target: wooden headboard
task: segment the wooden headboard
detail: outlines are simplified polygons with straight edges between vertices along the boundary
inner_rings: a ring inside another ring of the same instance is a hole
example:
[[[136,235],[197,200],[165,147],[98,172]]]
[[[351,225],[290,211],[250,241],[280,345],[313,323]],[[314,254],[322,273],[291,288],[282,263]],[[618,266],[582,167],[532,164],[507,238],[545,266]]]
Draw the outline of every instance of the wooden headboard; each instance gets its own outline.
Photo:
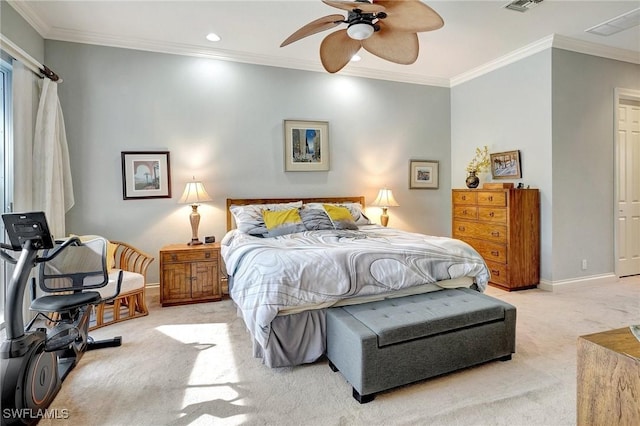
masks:
[[[329,197],[307,198],[262,198],[240,199],[236,199],[228,198],[226,205],[226,219],[227,231],[234,229],[234,223],[233,216],[230,211],[230,206],[235,205],[264,204],[283,203],[302,201],[303,204],[310,203],[346,203],[344,202],[360,203],[364,209],[365,205],[365,196],[347,196],[345,197]]]

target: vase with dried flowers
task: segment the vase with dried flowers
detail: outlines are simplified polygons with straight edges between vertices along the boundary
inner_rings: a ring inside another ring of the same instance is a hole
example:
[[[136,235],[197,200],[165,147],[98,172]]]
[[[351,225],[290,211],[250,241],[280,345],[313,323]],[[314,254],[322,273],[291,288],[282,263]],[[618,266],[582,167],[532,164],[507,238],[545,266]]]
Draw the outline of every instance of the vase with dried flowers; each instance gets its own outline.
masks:
[[[476,174],[488,171],[490,166],[490,156],[488,152],[488,148],[486,145],[482,148],[476,148],[475,156],[468,165],[466,169],[468,173],[466,180],[466,184],[468,188],[477,188],[479,184],[479,178]]]

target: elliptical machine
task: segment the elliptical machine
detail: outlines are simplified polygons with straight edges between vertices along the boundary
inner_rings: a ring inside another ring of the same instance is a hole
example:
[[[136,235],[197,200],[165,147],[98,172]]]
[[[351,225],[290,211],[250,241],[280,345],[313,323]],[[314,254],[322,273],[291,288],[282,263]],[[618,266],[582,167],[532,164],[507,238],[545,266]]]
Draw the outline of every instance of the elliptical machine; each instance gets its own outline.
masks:
[[[121,346],[121,337],[95,342],[88,335],[89,321],[93,306],[105,301],[112,300],[119,294],[122,280],[122,271],[118,276],[115,295],[104,299],[96,289],[105,287],[109,282],[106,264],[106,240],[99,238],[83,243],[79,238],[74,237],[61,241],[54,241],[43,212],[2,214],[6,231],[11,245],[0,243],[0,257],[16,266],[7,287],[7,295],[5,303],[6,339],[0,346],[0,355],[2,379],[2,400],[1,425],[32,424],[44,417],[64,418],[68,413],[51,413],[47,408],[61,388],[62,382],[87,350]],[[25,328],[23,317],[23,301],[31,270],[40,264],[39,282],[41,290],[50,294],[36,298],[36,279],[32,279],[32,301],[30,309],[39,313]],[[38,318],[43,318],[48,326],[30,330]],[[17,259],[10,255],[7,250],[21,252]],[[55,313],[54,317],[49,317],[44,313]]]

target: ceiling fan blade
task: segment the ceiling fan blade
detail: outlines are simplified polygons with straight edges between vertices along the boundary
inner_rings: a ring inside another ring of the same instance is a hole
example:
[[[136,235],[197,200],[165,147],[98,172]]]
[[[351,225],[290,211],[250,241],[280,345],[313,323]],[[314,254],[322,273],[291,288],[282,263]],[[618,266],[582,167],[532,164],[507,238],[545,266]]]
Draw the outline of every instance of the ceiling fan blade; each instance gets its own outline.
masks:
[[[389,30],[383,27],[381,22],[381,27],[380,31],[376,32],[369,38],[362,41],[362,46],[369,52],[381,58],[395,63],[407,65],[415,62],[418,56],[419,50],[419,43],[417,34],[412,32],[397,31]]]
[[[330,73],[334,73],[342,69],[361,48],[361,41],[352,39],[348,36],[346,28],[332,33],[325,37],[320,46],[320,55],[321,61],[325,69]]]
[[[385,7],[378,4],[374,4],[366,2],[351,1],[339,0],[321,0],[326,4],[343,10],[350,11],[354,9],[359,9],[363,12],[368,13],[377,13],[385,11]]]
[[[380,0],[375,3],[385,7],[387,16],[383,21],[389,29],[398,31],[417,32],[431,31],[441,28],[444,24],[442,17],[430,7],[418,0]]]
[[[337,14],[333,14],[315,20],[307,24],[296,31],[283,41],[280,47],[283,47],[294,42],[306,37],[334,27],[345,21],[344,20],[344,16]]]

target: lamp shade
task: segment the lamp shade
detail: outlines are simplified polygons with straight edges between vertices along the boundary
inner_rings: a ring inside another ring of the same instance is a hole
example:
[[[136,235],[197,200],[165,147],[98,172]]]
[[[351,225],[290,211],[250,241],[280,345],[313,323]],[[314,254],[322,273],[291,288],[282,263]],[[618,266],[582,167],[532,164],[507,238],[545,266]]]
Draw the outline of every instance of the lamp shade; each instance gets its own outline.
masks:
[[[393,195],[391,190],[386,188],[382,188],[384,189],[380,189],[378,194],[371,206],[378,207],[390,207],[399,206]]]
[[[363,22],[358,22],[360,23],[355,23],[350,25],[347,29],[347,33],[349,37],[355,40],[364,40],[369,38],[375,32],[374,28],[371,24]]]
[[[193,181],[187,183],[183,194],[178,203],[191,204],[196,204],[207,201],[212,201],[212,198],[208,194],[205,189],[203,184],[199,181]]]

